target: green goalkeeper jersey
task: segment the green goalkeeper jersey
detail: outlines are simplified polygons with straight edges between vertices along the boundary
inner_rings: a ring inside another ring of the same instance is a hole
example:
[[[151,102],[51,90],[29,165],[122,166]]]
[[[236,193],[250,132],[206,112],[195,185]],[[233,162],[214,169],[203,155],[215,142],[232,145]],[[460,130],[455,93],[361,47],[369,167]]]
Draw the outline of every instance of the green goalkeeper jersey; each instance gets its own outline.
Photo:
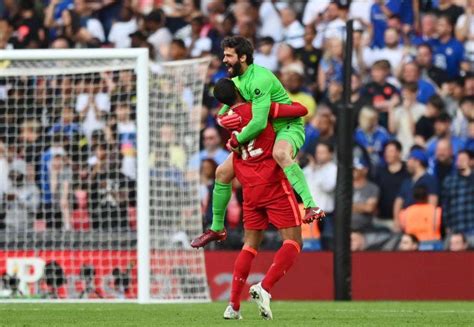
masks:
[[[287,104],[291,104],[290,98],[281,83],[271,71],[263,67],[251,63],[245,73],[232,79],[234,83],[237,87],[245,100],[252,103],[252,118],[248,125],[244,127],[237,137],[238,142],[241,144],[246,143],[256,138],[266,127],[268,122],[268,118],[271,102]],[[281,118],[273,120],[273,127],[276,133],[289,124],[289,123],[296,122],[302,125],[303,120],[300,116],[299,118]],[[227,111],[229,107],[225,105],[220,110],[219,114],[223,114]]]

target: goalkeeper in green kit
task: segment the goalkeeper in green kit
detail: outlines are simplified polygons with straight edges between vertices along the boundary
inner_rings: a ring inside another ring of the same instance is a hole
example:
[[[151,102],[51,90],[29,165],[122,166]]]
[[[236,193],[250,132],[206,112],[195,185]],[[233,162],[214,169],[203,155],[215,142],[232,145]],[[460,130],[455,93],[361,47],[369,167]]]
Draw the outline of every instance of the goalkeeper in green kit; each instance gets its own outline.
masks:
[[[227,66],[230,77],[245,100],[252,103],[252,119],[242,130],[239,134],[233,133],[227,144],[227,148],[231,151],[238,153],[241,145],[247,145],[250,154],[252,142],[267,126],[271,102],[291,105],[291,101],[285,89],[275,75],[269,69],[253,64],[253,47],[247,39],[239,36],[225,37],[222,43],[224,54],[223,63]],[[303,173],[301,169],[294,159],[305,138],[303,119],[299,118],[278,118],[270,121],[277,135],[273,149],[273,157],[283,170],[287,178],[304,203],[305,211],[304,223],[321,220],[325,215],[324,211],[317,207],[312,197]],[[224,222],[226,207],[231,197],[232,189],[231,183],[234,176],[232,154],[216,169],[216,179],[213,194],[213,220],[210,228],[191,242],[191,246],[196,248],[204,246],[212,241],[222,241],[227,237]],[[228,112],[229,107],[224,105],[219,112],[218,123],[225,128],[231,127],[234,122],[240,125],[239,116]]]

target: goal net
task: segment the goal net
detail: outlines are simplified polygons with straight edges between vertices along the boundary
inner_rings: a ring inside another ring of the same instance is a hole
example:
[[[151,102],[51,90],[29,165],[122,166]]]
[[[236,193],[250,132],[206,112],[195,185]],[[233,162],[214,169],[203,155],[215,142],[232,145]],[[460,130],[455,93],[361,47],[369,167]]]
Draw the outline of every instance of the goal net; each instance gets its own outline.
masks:
[[[198,116],[207,64],[204,59],[160,66],[158,70],[150,71],[146,49],[113,50],[51,50],[2,52],[0,64],[0,300],[31,299],[113,300],[166,301],[209,300],[203,252],[190,249],[189,240],[202,231],[198,197],[198,174],[188,169],[187,158],[198,150],[199,124]]]

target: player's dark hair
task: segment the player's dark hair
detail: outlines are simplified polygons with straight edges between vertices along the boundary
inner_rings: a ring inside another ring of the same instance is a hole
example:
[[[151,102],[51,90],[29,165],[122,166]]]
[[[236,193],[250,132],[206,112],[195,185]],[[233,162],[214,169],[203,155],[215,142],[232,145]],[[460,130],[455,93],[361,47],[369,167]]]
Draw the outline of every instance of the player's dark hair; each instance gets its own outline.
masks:
[[[221,48],[224,50],[226,48],[230,48],[234,49],[239,58],[246,54],[246,63],[249,65],[253,63],[253,54],[254,50],[252,45],[250,41],[245,38],[241,36],[231,36],[224,38],[221,44]]]
[[[234,82],[230,79],[226,78],[222,78],[215,84],[213,92],[215,98],[220,102],[229,106],[233,106],[237,100],[237,93],[236,88]]]
[[[384,152],[385,150],[388,146],[392,145],[396,148],[398,152],[401,152],[402,150],[402,144],[397,140],[390,140],[390,141],[386,143],[384,147]]]

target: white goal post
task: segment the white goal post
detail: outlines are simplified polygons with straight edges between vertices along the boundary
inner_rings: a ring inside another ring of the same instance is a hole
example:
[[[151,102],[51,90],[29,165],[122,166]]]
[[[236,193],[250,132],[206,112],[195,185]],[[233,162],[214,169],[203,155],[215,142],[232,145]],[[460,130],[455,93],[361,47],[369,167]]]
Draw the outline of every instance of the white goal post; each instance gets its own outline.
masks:
[[[206,301],[210,299],[205,271],[204,254],[189,247],[189,240],[202,231],[199,197],[199,173],[190,169],[187,160],[199,150],[199,121],[203,90],[209,59],[200,59],[166,63],[151,68],[147,49],[77,49],[73,50],[16,50],[0,51],[0,168],[7,172],[0,175],[0,205],[0,302],[48,301],[169,302]]]

